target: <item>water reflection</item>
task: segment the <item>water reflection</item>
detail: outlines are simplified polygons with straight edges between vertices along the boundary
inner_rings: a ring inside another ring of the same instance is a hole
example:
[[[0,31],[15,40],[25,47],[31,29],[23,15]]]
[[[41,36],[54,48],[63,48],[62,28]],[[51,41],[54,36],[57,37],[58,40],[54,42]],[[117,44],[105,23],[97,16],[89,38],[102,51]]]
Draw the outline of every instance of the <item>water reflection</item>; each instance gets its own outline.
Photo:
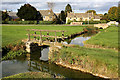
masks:
[[[83,40],[84,41],[85,41],[91,38],[92,37],[78,37],[76,38],[75,38],[68,42],[63,42],[66,44],[73,44],[77,45],[84,46]]]
[[[49,47],[46,48],[41,51],[41,55],[40,60],[47,61],[48,61],[48,57]]]

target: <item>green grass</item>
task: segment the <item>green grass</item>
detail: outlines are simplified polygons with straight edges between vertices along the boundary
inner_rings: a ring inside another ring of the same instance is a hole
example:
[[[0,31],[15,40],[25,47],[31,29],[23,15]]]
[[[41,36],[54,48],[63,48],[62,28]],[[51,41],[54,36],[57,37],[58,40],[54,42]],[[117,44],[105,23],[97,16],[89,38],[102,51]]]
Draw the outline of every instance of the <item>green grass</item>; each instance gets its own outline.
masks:
[[[61,58],[65,63],[66,64],[71,64],[69,65],[73,64],[79,67],[81,67],[86,70],[87,68],[87,70],[92,72],[95,73],[111,77],[115,77],[113,78],[117,77],[118,71],[118,53],[116,51],[107,49],[106,50],[94,48],[88,48],[77,46],[73,46],[75,47],[65,47],[61,49],[58,53],[54,53],[52,58],[50,59],[53,61],[58,61],[58,63]],[[74,58],[74,62],[73,60]]]
[[[44,72],[28,72],[24,73],[21,73],[14,75],[3,78],[2,80],[11,80],[17,78],[15,79],[20,78],[25,78],[23,79],[27,78],[25,79],[30,78],[52,78],[52,75],[48,73]]]
[[[15,25],[3,25],[2,28],[2,45],[3,47],[9,44],[11,44],[18,43],[16,42],[23,40],[21,39],[26,39],[29,37],[26,35],[27,33],[26,29],[34,29],[49,30],[65,30],[69,32],[65,32],[65,35],[69,35],[74,33],[83,31],[83,27],[79,26],[63,26],[57,25],[59,26],[55,25],[56,26],[52,25],[35,25],[37,26],[31,25],[20,25],[22,26],[18,25],[19,26]],[[56,35],[54,33],[50,33],[50,35]],[[59,36],[62,34],[58,33],[56,34]],[[46,34],[45,32],[44,34]]]
[[[14,51],[10,51],[5,55],[7,56],[3,56],[2,60],[12,59],[16,57],[20,56],[27,53],[26,51],[21,49],[21,50]]]
[[[87,41],[85,42],[88,44],[99,45],[104,47],[113,48],[119,49],[118,48],[118,27],[115,26],[111,26],[105,30],[101,31],[101,33],[99,33],[96,35],[92,37],[90,37],[92,38]]]

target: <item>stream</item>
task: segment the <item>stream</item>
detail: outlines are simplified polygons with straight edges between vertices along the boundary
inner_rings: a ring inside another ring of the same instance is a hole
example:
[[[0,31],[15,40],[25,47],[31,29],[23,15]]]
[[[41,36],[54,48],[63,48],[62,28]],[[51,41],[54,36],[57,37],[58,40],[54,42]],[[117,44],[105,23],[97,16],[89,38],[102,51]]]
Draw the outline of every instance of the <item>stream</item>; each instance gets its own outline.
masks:
[[[46,62],[48,61],[48,57],[49,47],[44,47],[46,48],[42,48],[41,51],[35,52],[30,54],[28,53],[27,55],[23,55],[12,60],[1,61],[3,62],[1,63],[0,64],[1,65],[2,64],[2,77],[4,77],[20,73],[33,71],[36,72],[43,71],[41,72],[46,72],[57,75],[58,76],[65,76],[66,78],[70,78],[72,80],[74,78],[94,78],[94,80],[97,79],[97,80],[100,79],[104,80],[101,78],[97,77],[90,74],[86,73],[76,70],[74,70],[60,66],[57,65],[52,63]],[[84,41],[85,41],[89,39],[90,39],[90,37],[86,37],[80,36],[81,37],[77,37],[73,39],[68,43],[69,42],[65,42],[63,43],[69,44],[73,44],[77,45],[84,46],[83,40]],[[1,69],[1,66],[0,67]]]

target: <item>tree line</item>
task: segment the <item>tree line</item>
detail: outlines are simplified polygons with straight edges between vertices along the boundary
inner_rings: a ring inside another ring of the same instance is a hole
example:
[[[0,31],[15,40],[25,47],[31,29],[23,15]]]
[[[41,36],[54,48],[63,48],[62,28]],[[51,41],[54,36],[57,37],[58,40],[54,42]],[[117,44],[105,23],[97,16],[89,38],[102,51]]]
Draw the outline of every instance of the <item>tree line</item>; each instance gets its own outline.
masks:
[[[38,12],[36,8],[29,4],[24,4],[24,5],[19,8],[21,9],[18,9],[17,15],[20,19],[31,20],[43,20],[43,18],[40,12],[39,11]],[[120,3],[119,1],[118,7],[114,6],[109,9],[108,13],[105,13],[102,17],[101,15],[102,19],[102,20],[111,21],[120,21]],[[68,13],[72,12],[72,8],[70,4],[66,4],[68,5],[65,7],[65,10],[62,10],[56,19],[53,20],[57,23],[65,23],[66,21],[67,13]],[[2,19],[4,22],[7,18],[8,20],[9,15],[5,12],[2,12]],[[95,15],[97,14],[95,10],[88,10],[87,13],[89,13],[93,12],[94,16]]]

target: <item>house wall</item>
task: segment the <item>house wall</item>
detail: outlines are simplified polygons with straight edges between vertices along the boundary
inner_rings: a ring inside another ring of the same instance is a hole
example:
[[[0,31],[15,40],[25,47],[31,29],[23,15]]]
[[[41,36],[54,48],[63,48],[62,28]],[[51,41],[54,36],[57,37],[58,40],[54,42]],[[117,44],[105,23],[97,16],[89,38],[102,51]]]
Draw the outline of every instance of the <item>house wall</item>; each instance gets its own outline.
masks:
[[[52,20],[56,17],[52,16],[52,17],[47,16],[43,16],[43,21],[54,21]]]
[[[66,25],[68,22],[68,20],[74,21],[72,20],[81,21],[81,18],[72,18],[66,17]],[[91,19],[88,18],[83,18],[82,21],[87,21]]]

